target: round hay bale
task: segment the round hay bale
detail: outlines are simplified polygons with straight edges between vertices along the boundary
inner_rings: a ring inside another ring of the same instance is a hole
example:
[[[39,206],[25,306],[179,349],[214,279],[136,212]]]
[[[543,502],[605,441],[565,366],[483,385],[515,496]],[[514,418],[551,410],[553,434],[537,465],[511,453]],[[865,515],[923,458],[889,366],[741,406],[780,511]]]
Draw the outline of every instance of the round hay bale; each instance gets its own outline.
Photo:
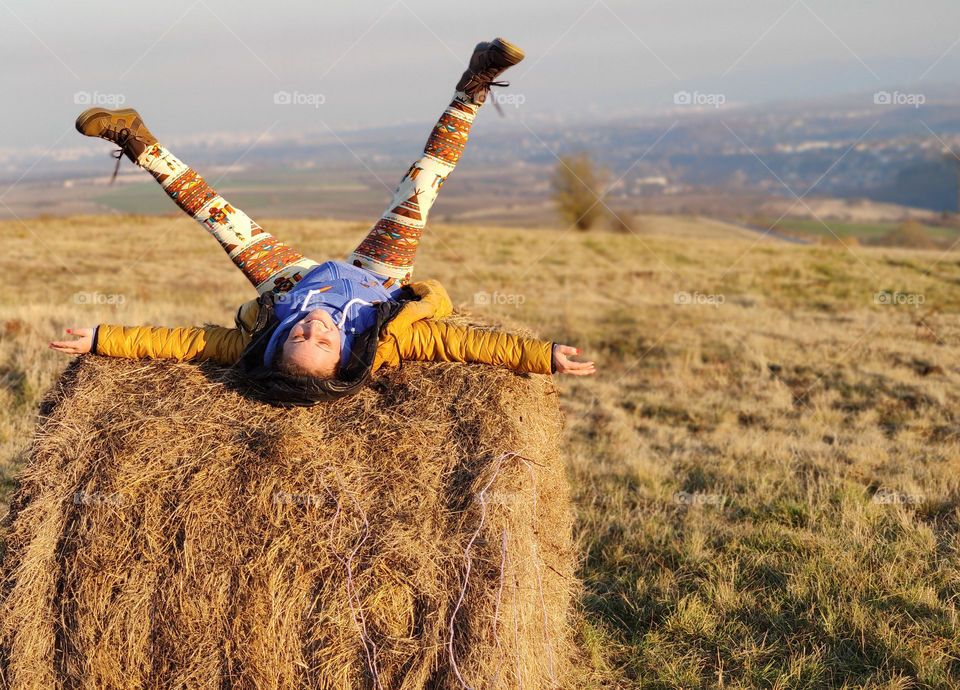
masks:
[[[550,377],[521,375],[488,366],[408,362],[350,399],[306,409],[283,410],[250,401],[230,371],[169,362],[120,360],[87,356],[71,365],[44,402],[28,466],[22,471],[7,520],[0,598],[0,678],[8,688],[461,688],[507,688],[564,687],[573,654],[569,609],[575,586],[568,489],[558,449],[562,419]]]

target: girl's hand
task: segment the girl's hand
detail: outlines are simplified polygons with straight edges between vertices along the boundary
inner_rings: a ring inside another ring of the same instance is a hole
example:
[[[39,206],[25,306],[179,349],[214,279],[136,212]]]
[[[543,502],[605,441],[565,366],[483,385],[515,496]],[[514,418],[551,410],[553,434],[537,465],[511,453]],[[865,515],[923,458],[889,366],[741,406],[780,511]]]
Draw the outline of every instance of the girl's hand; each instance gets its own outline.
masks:
[[[552,352],[554,368],[557,373],[567,374],[580,376],[595,374],[596,368],[593,362],[582,362],[569,359],[567,355],[575,355],[580,354],[580,349],[564,345],[554,344]]]
[[[77,340],[63,341],[54,341],[50,343],[49,348],[69,354],[84,354],[90,352],[92,347],[94,330],[93,328],[75,328],[66,330],[68,334],[79,336]]]

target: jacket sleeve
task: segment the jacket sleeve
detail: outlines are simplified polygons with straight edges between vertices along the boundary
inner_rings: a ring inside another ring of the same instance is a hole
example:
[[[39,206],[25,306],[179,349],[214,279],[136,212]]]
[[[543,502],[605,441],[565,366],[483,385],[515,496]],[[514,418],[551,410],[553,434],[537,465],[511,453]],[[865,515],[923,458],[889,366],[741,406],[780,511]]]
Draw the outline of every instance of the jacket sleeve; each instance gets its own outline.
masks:
[[[247,335],[251,336],[257,325],[260,313],[260,305],[258,299],[253,299],[240,306],[235,316],[235,326]]]
[[[477,362],[506,367],[519,372],[548,374],[552,373],[552,342],[526,338],[516,335],[454,325],[443,321],[427,319],[413,323],[398,341],[401,357],[407,359],[441,361]]]
[[[225,365],[231,365],[238,360],[249,339],[239,328],[229,328],[214,326],[177,328],[131,327],[101,325],[97,328],[93,352],[100,355],[129,358],[169,359],[200,361],[212,360]]]

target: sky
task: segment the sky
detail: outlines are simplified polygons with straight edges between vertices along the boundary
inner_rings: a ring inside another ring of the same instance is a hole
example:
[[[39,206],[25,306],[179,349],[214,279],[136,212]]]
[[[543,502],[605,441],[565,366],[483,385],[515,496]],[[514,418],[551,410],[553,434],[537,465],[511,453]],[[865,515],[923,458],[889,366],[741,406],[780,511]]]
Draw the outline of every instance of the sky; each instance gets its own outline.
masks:
[[[960,4],[953,0],[727,0],[583,0],[448,2],[429,0],[364,0],[337,4],[312,1],[170,0],[160,3],[86,1],[0,0],[0,92],[4,95],[7,123],[0,131],[0,153],[85,145],[73,128],[74,117],[89,104],[134,106],[160,139],[221,133],[252,139],[308,131],[335,133],[354,129],[433,120],[450,95],[475,43],[500,35],[526,49],[528,59],[508,73],[517,118],[572,120],[674,106],[675,93],[721,94],[727,104],[804,99],[897,88],[912,93],[960,78]]]

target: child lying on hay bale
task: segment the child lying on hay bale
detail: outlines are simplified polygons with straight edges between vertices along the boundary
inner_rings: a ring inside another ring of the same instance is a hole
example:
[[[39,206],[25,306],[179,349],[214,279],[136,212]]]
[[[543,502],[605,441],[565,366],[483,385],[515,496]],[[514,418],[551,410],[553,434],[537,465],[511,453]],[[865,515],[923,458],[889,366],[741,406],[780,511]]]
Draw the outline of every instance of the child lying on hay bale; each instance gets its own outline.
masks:
[[[319,264],[281,242],[211,189],[203,179],[154,139],[135,110],[91,108],[79,115],[76,125],[81,134],[107,139],[120,147],[119,153],[151,173],[175,202],[209,230],[261,295],[238,308],[235,327],[161,328],[110,326],[68,329],[78,340],[53,342],[49,347],[70,354],[92,353],[116,357],[209,360],[236,366],[257,383],[256,391],[265,401],[282,406],[306,406],[356,392],[378,367],[398,365],[402,359],[480,362],[532,373],[595,374],[594,363],[570,360],[581,351],[571,346],[451,325],[442,320],[452,312],[446,290],[436,281],[410,282],[416,250],[429,210],[462,153],[471,125],[491,86],[506,86],[496,78],[525,57],[522,50],[500,38],[477,45],[451,102],[428,137],[423,156],[409,167],[385,213],[345,262],[329,261]]]

